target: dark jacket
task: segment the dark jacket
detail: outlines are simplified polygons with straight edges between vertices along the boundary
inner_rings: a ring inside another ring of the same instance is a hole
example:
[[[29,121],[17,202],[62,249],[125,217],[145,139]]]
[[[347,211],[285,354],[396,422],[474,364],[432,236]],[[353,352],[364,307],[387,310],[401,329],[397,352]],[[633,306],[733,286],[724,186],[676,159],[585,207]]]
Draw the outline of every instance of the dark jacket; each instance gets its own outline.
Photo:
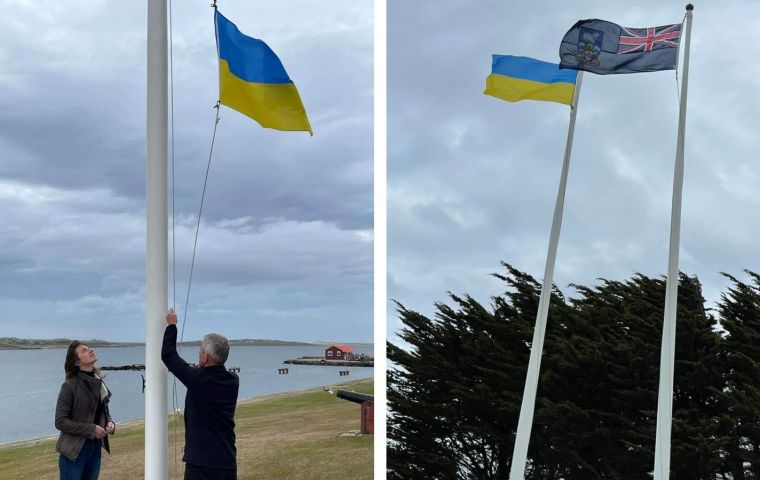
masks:
[[[94,433],[96,424],[103,427],[112,420],[108,406],[111,395],[109,390],[105,398],[102,413],[99,419],[94,419],[97,409],[100,395],[102,380],[78,371],[74,376],[68,379],[62,384],[57,401],[55,415],[55,427],[61,431],[55,450],[71,460],[76,460],[87,438],[95,438]],[[107,435],[103,440],[103,446],[110,454],[110,448]]]
[[[226,370],[225,366],[216,366],[201,368],[191,366],[180,357],[176,350],[177,329],[175,325],[168,325],[165,331],[162,352],[162,360],[170,371],[187,387],[184,416],[185,430],[185,446],[183,460],[188,464],[218,469],[236,469],[235,425],[234,416],[239,387],[238,376]]]

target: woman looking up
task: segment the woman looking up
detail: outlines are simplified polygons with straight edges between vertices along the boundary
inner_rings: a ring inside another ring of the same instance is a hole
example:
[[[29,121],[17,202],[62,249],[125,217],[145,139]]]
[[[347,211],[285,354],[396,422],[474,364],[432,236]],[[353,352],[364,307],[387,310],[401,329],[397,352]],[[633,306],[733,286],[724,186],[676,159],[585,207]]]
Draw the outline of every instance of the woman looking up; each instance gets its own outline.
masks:
[[[102,447],[110,453],[108,435],[114,433],[115,425],[111,418],[108,406],[111,394],[95,366],[97,359],[95,352],[89,346],[78,341],[74,341],[68,346],[64,366],[66,378],[61,387],[57,402],[55,416],[55,426],[61,432],[55,450],[60,453],[59,462],[60,476],[61,480],[96,480],[99,476]]]

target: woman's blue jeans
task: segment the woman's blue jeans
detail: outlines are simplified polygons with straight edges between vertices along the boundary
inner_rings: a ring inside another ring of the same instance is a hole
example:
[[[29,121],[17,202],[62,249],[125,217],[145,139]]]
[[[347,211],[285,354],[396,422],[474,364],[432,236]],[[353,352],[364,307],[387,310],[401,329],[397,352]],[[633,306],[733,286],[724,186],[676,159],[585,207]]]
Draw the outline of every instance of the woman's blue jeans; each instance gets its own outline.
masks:
[[[61,454],[59,458],[60,480],[98,480],[101,461],[101,441],[96,439],[87,439],[84,444],[76,460],[73,461]]]

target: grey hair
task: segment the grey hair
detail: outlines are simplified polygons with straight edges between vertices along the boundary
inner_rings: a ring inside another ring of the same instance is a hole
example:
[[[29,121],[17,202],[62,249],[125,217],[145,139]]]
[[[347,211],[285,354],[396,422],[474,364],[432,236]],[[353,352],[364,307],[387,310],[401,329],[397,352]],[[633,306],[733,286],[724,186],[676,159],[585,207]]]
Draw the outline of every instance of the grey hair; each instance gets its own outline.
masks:
[[[226,362],[229,354],[229,343],[226,337],[215,333],[209,333],[204,336],[201,344],[203,349],[208,355],[212,357],[215,362],[222,365]]]

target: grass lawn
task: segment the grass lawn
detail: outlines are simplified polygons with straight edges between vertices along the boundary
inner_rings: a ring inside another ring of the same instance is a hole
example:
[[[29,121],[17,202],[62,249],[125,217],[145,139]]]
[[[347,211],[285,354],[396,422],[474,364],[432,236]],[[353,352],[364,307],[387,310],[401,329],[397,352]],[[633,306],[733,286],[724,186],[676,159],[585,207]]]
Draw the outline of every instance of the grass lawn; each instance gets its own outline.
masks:
[[[341,433],[359,429],[360,406],[337,398],[320,389],[269,396],[240,402],[236,412],[238,479],[280,479],[307,480],[346,478],[371,480],[373,473],[373,436],[341,437]],[[58,479],[58,455],[55,451],[55,438],[17,443],[0,447],[0,476],[4,479]],[[144,426],[142,420],[126,425],[117,425],[117,433],[110,438],[112,456],[103,451],[100,479],[116,479],[135,480],[143,477],[144,465]],[[168,453],[169,479],[181,479],[185,466],[181,461],[184,433],[181,417],[170,420]],[[371,394],[374,386],[370,379],[339,387]]]

